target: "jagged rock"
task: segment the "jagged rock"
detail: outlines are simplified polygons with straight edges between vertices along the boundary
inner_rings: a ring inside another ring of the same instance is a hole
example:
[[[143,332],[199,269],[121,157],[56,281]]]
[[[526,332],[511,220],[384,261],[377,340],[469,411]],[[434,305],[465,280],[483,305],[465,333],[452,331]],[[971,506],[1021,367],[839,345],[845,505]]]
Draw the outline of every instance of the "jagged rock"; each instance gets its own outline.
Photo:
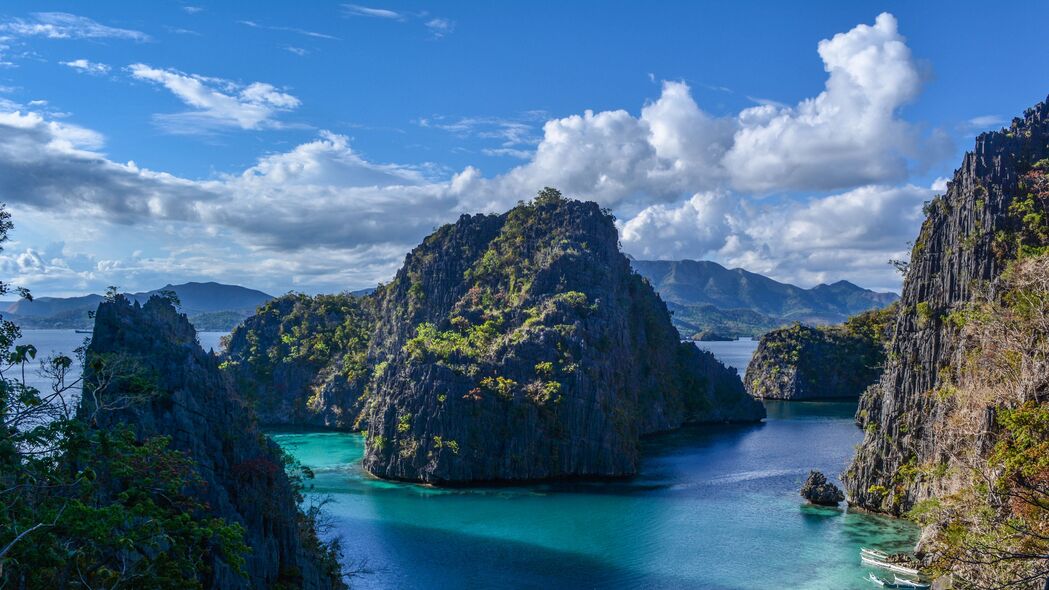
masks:
[[[410,253],[394,280],[376,292],[377,328],[371,345],[376,372],[367,406],[369,427],[364,467],[379,477],[438,483],[523,480],[591,476],[626,476],[638,472],[640,436],[695,422],[757,421],[764,417],[764,408],[746,394],[736,373],[690,343],[681,343],[666,308],[647,281],[631,271],[627,258],[618,251],[618,235],[611,217],[593,203],[564,200],[550,193],[501,215],[463,216],[457,223],[440,228]]]
[[[362,428],[360,398],[372,373],[366,357],[374,324],[370,298],[349,294],[308,296],[294,292],[271,300],[230,333],[222,368],[233,377],[239,392],[251,401],[261,423],[268,425],[311,426],[347,430]]]
[[[960,345],[956,329],[948,320],[949,313],[962,310],[983,289],[992,288],[1010,260],[1016,259],[1015,245],[1006,238],[1023,228],[1023,217],[1009,210],[1025,191],[1020,190],[1021,175],[1028,173],[1036,162],[1049,156],[1049,102],[1043,102],[1025,112],[1023,119],[1014,119],[1009,129],[978,135],[974,150],[966,154],[944,194],[928,204],[926,218],[914,246],[905,280],[888,363],[880,381],[863,394],[856,420],[867,432],[850,467],[842,476],[850,502],[869,510],[901,514],[923,499],[950,495],[959,483],[951,477],[934,478],[912,477],[917,466],[948,465],[953,451],[946,447],[951,401],[934,394],[944,382],[940,372],[948,368]]]
[[[171,437],[170,448],[186,454],[194,463],[203,484],[194,490],[213,515],[244,526],[244,540],[252,551],[245,557],[244,578],[214,554],[203,557],[206,567],[197,581],[203,588],[224,589],[290,587],[323,590],[346,587],[330,557],[304,529],[304,517],[297,504],[297,494],[285,473],[282,450],[259,430],[253,412],[240,399],[219,370],[217,358],[201,349],[192,325],[165,300],[155,296],[142,306],[119,295],[115,300],[101,303],[96,313],[94,330],[87,356],[85,383],[94,383],[103,358],[110,367],[116,358],[149,380],[150,395],[145,399],[96,414],[94,428],[109,429],[128,423],[140,440],[159,435]],[[79,409],[82,416],[92,415],[97,406],[93,392],[85,392]],[[108,382],[98,398],[120,398],[120,380]]]
[[[845,500],[845,495],[838,487],[826,480],[825,475],[818,471],[812,470],[809,474],[800,491],[800,495],[813,504],[829,506],[836,506],[841,502]]]
[[[810,327],[798,324],[766,333],[762,338],[747,368],[744,383],[749,394],[759,399],[800,400],[858,398],[864,390],[879,378],[885,358],[885,337],[881,326],[869,327],[871,321],[886,325],[893,310],[869,312],[857,316],[844,325],[831,327]]]

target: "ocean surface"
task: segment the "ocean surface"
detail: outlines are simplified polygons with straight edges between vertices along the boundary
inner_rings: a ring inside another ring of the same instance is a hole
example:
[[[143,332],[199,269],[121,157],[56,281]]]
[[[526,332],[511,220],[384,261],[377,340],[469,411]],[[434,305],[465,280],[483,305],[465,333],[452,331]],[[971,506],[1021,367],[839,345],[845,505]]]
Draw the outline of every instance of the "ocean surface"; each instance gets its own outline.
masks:
[[[316,473],[311,499],[326,500],[333,534],[342,537],[347,565],[360,572],[351,581],[356,589],[473,588],[578,588],[815,589],[838,590],[873,588],[857,556],[860,546],[891,552],[910,550],[917,538],[917,528],[904,521],[804,504],[797,491],[810,469],[820,469],[835,481],[863,436],[852,420],[855,402],[767,402],[768,418],[763,424],[737,427],[696,427],[646,439],[641,475],[626,481],[469,488],[449,490],[377,480],[362,471],[363,438],[357,434],[274,430],[272,437]],[[34,342],[41,351],[71,351],[83,337],[70,331],[26,331],[24,340]],[[757,341],[699,343],[742,373]],[[204,333],[200,342],[217,350],[220,333]]]

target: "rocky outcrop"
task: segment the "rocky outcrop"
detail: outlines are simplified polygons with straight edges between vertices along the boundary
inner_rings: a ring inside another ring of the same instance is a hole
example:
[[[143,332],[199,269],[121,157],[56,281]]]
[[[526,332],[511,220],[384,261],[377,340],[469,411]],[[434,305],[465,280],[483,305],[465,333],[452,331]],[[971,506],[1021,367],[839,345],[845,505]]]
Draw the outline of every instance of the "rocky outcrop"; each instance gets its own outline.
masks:
[[[862,313],[842,326],[826,327],[810,327],[799,324],[769,332],[763,336],[748,366],[744,380],[748,393],[759,399],[800,400],[858,398],[864,390],[879,378],[885,359],[885,342],[884,329],[893,310]],[[872,322],[879,324],[871,327]]]
[[[966,154],[945,193],[926,205],[927,215],[912,252],[886,369],[879,382],[863,394],[857,420],[867,433],[843,479],[850,502],[863,508],[900,514],[926,498],[947,496],[958,488],[962,470],[952,469],[953,457],[980,456],[988,442],[970,441],[967,449],[951,448],[952,433],[960,426],[950,418],[956,403],[948,389],[961,343],[956,318],[980,295],[994,300],[997,281],[1008,264],[1026,247],[1044,247],[1045,214],[1036,198],[1027,203],[1030,185],[1045,179],[1044,160],[1049,154],[1049,104],[1040,103],[1007,129],[978,136],[973,151]],[[988,433],[995,429],[994,407],[987,407],[982,424],[973,425],[973,431]],[[944,472],[944,477],[926,477],[933,472]],[[1035,244],[1024,243],[1033,236]]]
[[[312,426],[346,430],[362,428],[360,399],[371,376],[371,369],[367,362],[367,352],[374,327],[370,299],[347,294],[309,296],[292,292],[270,301],[233,330],[229,338],[222,367],[234,380],[239,392],[252,402],[261,423],[268,425]]]
[[[214,554],[205,555],[196,581],[201,587],[218,589],[291,587],[324,590],[344,587],[334,557],[316,537],[310,521],[298,508],[299,493],[286,476],[284,456],[278,446],[260,431],[250,407],[243,403],[219,370],[217,358],[201,349],[191,324],[167,301],[156,296],[141,306],[120,296],[99,306],[85,367],[85,383],[96,385],[84,392],[80,416],[93,416],[93,428],[110,429],[129,424],[140,441],[159,435],[170,437],[169,447],[185,454],[193,463],[202,483],[193,490],[210,513],[190,517],[215,516],[243,526],[245,541],[252,551],[245,556],[244,577]],[[119,479],[112,480],[110,494],[120,494]],[[109,401],[106,411],[98,412],[100,399]]]
[[[828,481],[825,475],[818,471],[810,471],[810,472],[800,491],[800,495],[813,504],[828,506],[836,506],[841,502],[845,500],[845,495],[838,487]]]
[[[375,377],[367,403],[368,429],[364,468],[381,477],[446,484],[480,481],[510,481],[568,477],[632,475],[638,470],[640,436],[693,423],[761,420],[765,409],[745,393],[736,373],[693,345],[680,343],[665,306],[647,282],[631,270],[628,260],[618,251],[618,235],[611,216],[592,203],[565,200],[548,188],[532,203],[523,203],[506,214],[463,216],[457,223],[440,228],[410,253],[395,279],[376,293],[377,326],[372,345]]]

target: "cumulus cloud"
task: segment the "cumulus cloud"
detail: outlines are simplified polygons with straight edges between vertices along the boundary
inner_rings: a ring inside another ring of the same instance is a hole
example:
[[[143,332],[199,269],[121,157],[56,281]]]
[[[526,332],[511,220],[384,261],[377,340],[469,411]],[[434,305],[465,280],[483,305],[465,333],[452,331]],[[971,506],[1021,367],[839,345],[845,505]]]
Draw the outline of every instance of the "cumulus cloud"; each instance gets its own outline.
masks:
[[[557,186],[567,193],[595,200],[614,207],[636,208],[635,204],[652,200],[673,201],[690,192],[719,188],[725,175],[719,162],[730,141],[734,127],[732,120],[712,117],[701,110],[692,98],[688,86],[682,82],[665,82],[660,98],[644,106],[638,118],[623,110],[584,113],[547,121],[543,127],[543,135],[530,161],[501,177],[483,182],[477,191],[483,198],[474,205],[498,209],[516,200],[515,195],[530,194],[536,186]],[[507,195],[501,199],[491,197]]]
[[[19,37],[39,36],[51,39],[100,39],[104,38],[125,39],[137,41],[150,41],[149,35],[139,31],[112,27],[101,24],[89,18],[62,12],[41,12],[33,14],[29,19],[13,18],[0,22],[0,32]]]
[[[102,63],[92,62],[86,59],[81,58],[72,61],[60,62],[61,64],[81,72],[91,74],[100,75],[108,73],[111,68],[106,64]]]
[[[547,120],[540,133],[532,119],[430,118],[418,124],[493,142],[490,153],[527,159],[502,175],[487,176],[472,165],[443,180],[424,168],[371,162],[355,151],[346,137],[329,132],[287,151],[262,157],[245,170],[201,180],[187,179],[111,161],[102,154],[102,137],[89,130],[18,111],[0,116],[0,191],[22,210],[57,211],[75,207],[80,217],[172,236],[171,243],[214,247],[211,263],[204,251],[169,248],[167,256],[150,255],[134,263],[106,262],[105,273],[132,272],[146,267],[190,275],[190,264],[223,277],[254,271],[279,283],[291,274],[299,285],[359,287],[390,275],[408,250],[435,227],[467,212],[503,210],[543,186],[557,186],[570,196],[594,200],[616,211],[625,250],[644,258],[709,258],[804,284],[846,278],[877,288],[898,285],[886,260],[901,257],[919,225],[921,204],[932,190],[897,182],[909,169],[907,147],[921,143],[916,131],[898,117],[897,109],[921,89],[917,69],[890,16],[882,14],[872,26],[863,25],[819,45],[829,78],[821,94],[792,108],[769,103],[745,110],[737,116],[716,117],[699,107],[686,83],[670,81],[635,115],[625,110],[593,111]],[[128,69],[138,79],[161,85],[194,110],[167,116],[211,128],[263,129],[279,124],[277,117],[300,106],[297,98],[265,83],[246,85],[137,64]],[[784,193],[778,198],[762,198],[768,192]]]
[[[907,176],[909,150],[920,143],[914,129],[898,117],[898,109],[916,97],[921,88],[921,76],[903,37],[899,34],[895,17],[883,12],[873,26],[861,25],[819,43],[818,51],[828,75],[825,90],[791,108],[768,104],[744,110],[739,116],[739,128],[724,162],[735,187],[742,190],[768,192],[787,189],[808,190],[830,190],[858,184],[901,180]]]
[[[156,115],[156,120],[164,129],[172,133],[199,133],[221,128],[258,129],[278,127],[277,115],[293,110],[301,104],[298,98],[280,91],[270,84],[256,82],[242,86],[227,80],[183,73],[176,70],[155,68],[138,62],[127,68],[133,78],[161,85],[194,110],[181,113]]]
[[[714,259],[732,266],[739,266],[783,280],[812,284],[846,278],[874,287],[888,289],[895,287],[899,280],[887,263],[891,258],[905,258],[908,240],[912,240],[922,219],[922,203],[935,195],[936,190],[912,185],[894,186],[864,186],[825,197],[769,203],[714,193],[697,194],[678,205],[654,204],[619,225],[624,249],[640,258],[674,258]]]

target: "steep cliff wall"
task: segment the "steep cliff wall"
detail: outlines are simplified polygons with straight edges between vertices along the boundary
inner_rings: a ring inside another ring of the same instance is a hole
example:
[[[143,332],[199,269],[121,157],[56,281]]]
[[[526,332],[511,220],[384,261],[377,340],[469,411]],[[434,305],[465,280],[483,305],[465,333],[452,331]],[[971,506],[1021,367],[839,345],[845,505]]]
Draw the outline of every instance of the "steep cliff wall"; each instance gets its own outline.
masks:
[[[222,368],[233,377],[239,392],[251,401],[261,422],[268,425],[316,426],[340,429],[357,429],[362,428],[360,398],[371,376],[367,353],[374,325],[370,299],[347,294],[310,296],[293,293],[272,300],[234,329],[229,338]]]
[[[771,331],[763,336],[747,368],[744,383],[748,393],[759,399],[804,400],[841,398],[857,398],[880,377],[885,360],[885,348],[891,336],[891,325],[895,318],[896,305],[883,309],[860,313],[839,326],[813,327],[796,325]]]
[[[958,376],[968,363],[959,320],[975,302],[1001,299],[1001,273],[1020,256],[1043,253],[1047,236],[1044,195],[1032,194],[1032,187],[1044,183],[1049,167],[1049,105],[1041,102],[1005,130],[979,135],[973,152],[967,153],[944,194],[931,202],[913,250],[905,281],[887,367],[880,381],[863,395],[857,420],[867,433],[843,479],[850,502],[863,508],[900,514],[922,500],[950,495],[965,485],[968,472],[961,458],[986,456],[995,439],[999,409],[1022,402],[1027,393],[984,402],[981,408],[969,408],[953,394]],[[962,423],[958,417],[962,411],[978,411],[978,424]]]
[[[171,437],[170,448],[182,452],[193,461],[203,483],[195,491],[211,514],[244,526],[244,540],[251,549],[244,564],[245,577],[238,575],[230,565],[208,554],[196,580],[205,588],[302,588],[322,590],[344,587],[333,555],[317,540],[310,520],[297,507],[298,493],[285,473],[285,462],[281,450],[258,429],[253,413],[239,398],[217,367],[218,359],[200,349],[193,326],[166,301],[153,297],[143,307],[120,296],[99,306],[91,343],[86,356],[85,383],[89,384],[79,409],[82,416],[93,416],[93,428],[112,429],[127,423],[140,440],[159,435]],[[110,494],[121,494],[119,479],[112,480]],[[109,409],[97,413],[100,399]]]
[[[800,325],[771,331],[763,336],[747,369],[744,382],[749,394],[760,399],[799,400],[857,398],[879,377],[884,354],[880,344],[850,335],[842,330],[814,328]]]
[[[582,476],[621,476],[636,473],[642,434],[675,428],[687,422],[758,421],[765,413],[760,404],[746,395],[737,376],[707,353],[680,342],[664,304],[618,250],[618,236],[611,217],[594,204],[565,200],[549,189],[532,203],[522,204],[504,215],[463,216],[457,223],[442,227],[411,252],[394,280],[376,293],[378,323],[372,346],[375,374],[366,408],[369,422],[365,468],[381,477],[441,483]]]

